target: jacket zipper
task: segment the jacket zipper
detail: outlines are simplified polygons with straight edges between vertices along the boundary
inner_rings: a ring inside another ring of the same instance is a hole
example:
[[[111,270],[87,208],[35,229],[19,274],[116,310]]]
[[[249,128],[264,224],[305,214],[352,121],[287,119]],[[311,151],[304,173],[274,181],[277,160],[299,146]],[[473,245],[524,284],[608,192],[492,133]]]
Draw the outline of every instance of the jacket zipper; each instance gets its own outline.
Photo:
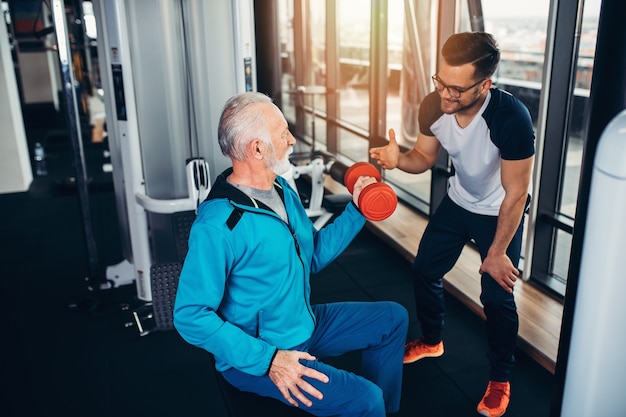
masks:
[[[279,216],[275,212],[251,211],[253,213],[257,213],[263,215],[274,217],[285,224],[288,228],[292,237],[297,254],[302,266],[303,271],[302,281],[303,279],[303,298],[307,307],[307,309],[314,324],[316,323],[315,316],[311,308],[310,303],[307,302],[306,295],[306,278],[304,272],[306,270],[304,262],[301,256],[301,252],[299,243],[295,231],[290,224],[286,222]],[[254,199],[250,198],[253,202],[255,208],[259,209],[264,210],[259,207]],[[243,210],[248,211],[244,206],[240,206]]]
[[[305,304],[313,322],[315,325],[316,321],[315,316],[312,311],[310,305],[306,300],[306,277],[304,276],[304,272],[306,269],[303,261],[301,256],[300,247],[295,231],[290,224],[285,223],[289,229],[293,238],[296,251],[303,268],[303,297],[305,301]]]

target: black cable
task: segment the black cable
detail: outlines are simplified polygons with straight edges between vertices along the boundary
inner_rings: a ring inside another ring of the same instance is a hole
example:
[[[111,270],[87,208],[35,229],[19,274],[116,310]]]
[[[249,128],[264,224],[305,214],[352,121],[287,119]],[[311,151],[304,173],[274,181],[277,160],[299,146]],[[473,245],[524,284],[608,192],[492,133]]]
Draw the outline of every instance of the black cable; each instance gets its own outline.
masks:
[[[42,12],[44,3],[51,13],[51,8],[49,4],[45,0],[41,0],[39,5],[37,14],[33,22],[32,31],[34,35],[38,40],[45,36],[53,33],[55,29],[53,25],[42,29],[38,31],[36,30],[37,24],[41,19],[42,26],[45,23],[42,18]]]

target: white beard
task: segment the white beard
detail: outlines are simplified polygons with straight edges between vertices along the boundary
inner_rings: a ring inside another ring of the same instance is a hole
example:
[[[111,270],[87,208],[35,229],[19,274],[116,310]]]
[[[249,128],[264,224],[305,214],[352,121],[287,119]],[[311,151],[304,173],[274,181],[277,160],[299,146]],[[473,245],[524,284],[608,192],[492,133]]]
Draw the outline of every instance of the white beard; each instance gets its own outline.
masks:
[[[278,176],[280,176],[288,172],[291,168],[291,164],[289,160],[289,156],[293,151],[293,147],[289,147],[289,149],[285,155],[281,160],[277,160],[274,146],[272,146],[270,152],[268,152],[266,165],[267,164],[268,168]]]

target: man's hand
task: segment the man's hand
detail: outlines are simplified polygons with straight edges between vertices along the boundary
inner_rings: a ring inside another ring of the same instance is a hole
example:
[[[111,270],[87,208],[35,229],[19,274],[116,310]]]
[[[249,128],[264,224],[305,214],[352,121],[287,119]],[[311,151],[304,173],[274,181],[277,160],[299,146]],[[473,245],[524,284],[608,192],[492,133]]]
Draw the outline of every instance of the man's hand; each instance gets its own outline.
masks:
[[[305,352],[295,351],[278,350],[271,364],[269,371],[269,376],[271,380],[278,388],[286,400],[292,405],[297,407],[298,403],[293,397],[297,398],[301,402],[308,407],[312,406],[312,401],[303,394],[302,390],[320,401],[323,397],[322,393],[313,386],[303,379],[304,376],[318,380],[324,383],[329,381],[328,376],[312,368],[306,367],[299,362],[301,359],[313,361],[315,357]]]
[[[399,162],[400,149],[395,137],[395,132],[393,129],[389,129],[389,142],[386,146],[374,148],[370,148],[370,157],[379,165],[383,168],[389,170],[393,169],[397,167]]]
[[[378,181],[375,178],[370,176],[360,176],[355,182],[353,188],[353,200],[354,204],[358,207],[358,203],[360,194],[365,187]]]
[[[509,257],[505,254],[494,255],[488,254],[479,269],[479,274],[487,273],[507,292],[512,293],[516,281],[519,275],[519,270],[514,266]]]

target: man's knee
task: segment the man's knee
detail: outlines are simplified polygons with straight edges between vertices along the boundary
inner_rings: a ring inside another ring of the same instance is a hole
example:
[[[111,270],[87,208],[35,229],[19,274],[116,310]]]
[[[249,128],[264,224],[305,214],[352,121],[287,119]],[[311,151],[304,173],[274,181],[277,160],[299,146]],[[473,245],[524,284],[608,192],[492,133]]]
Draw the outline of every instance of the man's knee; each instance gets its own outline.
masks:
[[[499,294],[489,293],[491,294],[482,293],[480,298],[483,305],[483,310],[489,323],[496,325],[496,323],[513,323],[518,321],[517,307],[514,299],[512,295],[502,290]]]
[[[436,285],[441,283],[442,277],[445,272],[443,272],[431,265],[429,261],[422,258],[421,259],[418,255],[415,259],[410,268],[414,281],[428,285]]]
[[[409,319],[408,316],[408,312],[405,307],[400,304],[396,302],[389,302],[391,313],[390,312],[392,322],[396,324],[398,329],[408,328],[408,323]]]
[[[363,386],[359,396],[353,399],[351,403],[351,416],[361,416],[365,417],[372,416],[385,416],[385,406],[382,389],[375,384],[367,380],[363,379]]]
[[[485,279],[492,280],[486,282],[483,286],[480,298],[486,313],[493,312],[512,312],[516,311],[516,306],[514,296],[514,294],[507,292],[494,282],[492,277],[486,277]]]

